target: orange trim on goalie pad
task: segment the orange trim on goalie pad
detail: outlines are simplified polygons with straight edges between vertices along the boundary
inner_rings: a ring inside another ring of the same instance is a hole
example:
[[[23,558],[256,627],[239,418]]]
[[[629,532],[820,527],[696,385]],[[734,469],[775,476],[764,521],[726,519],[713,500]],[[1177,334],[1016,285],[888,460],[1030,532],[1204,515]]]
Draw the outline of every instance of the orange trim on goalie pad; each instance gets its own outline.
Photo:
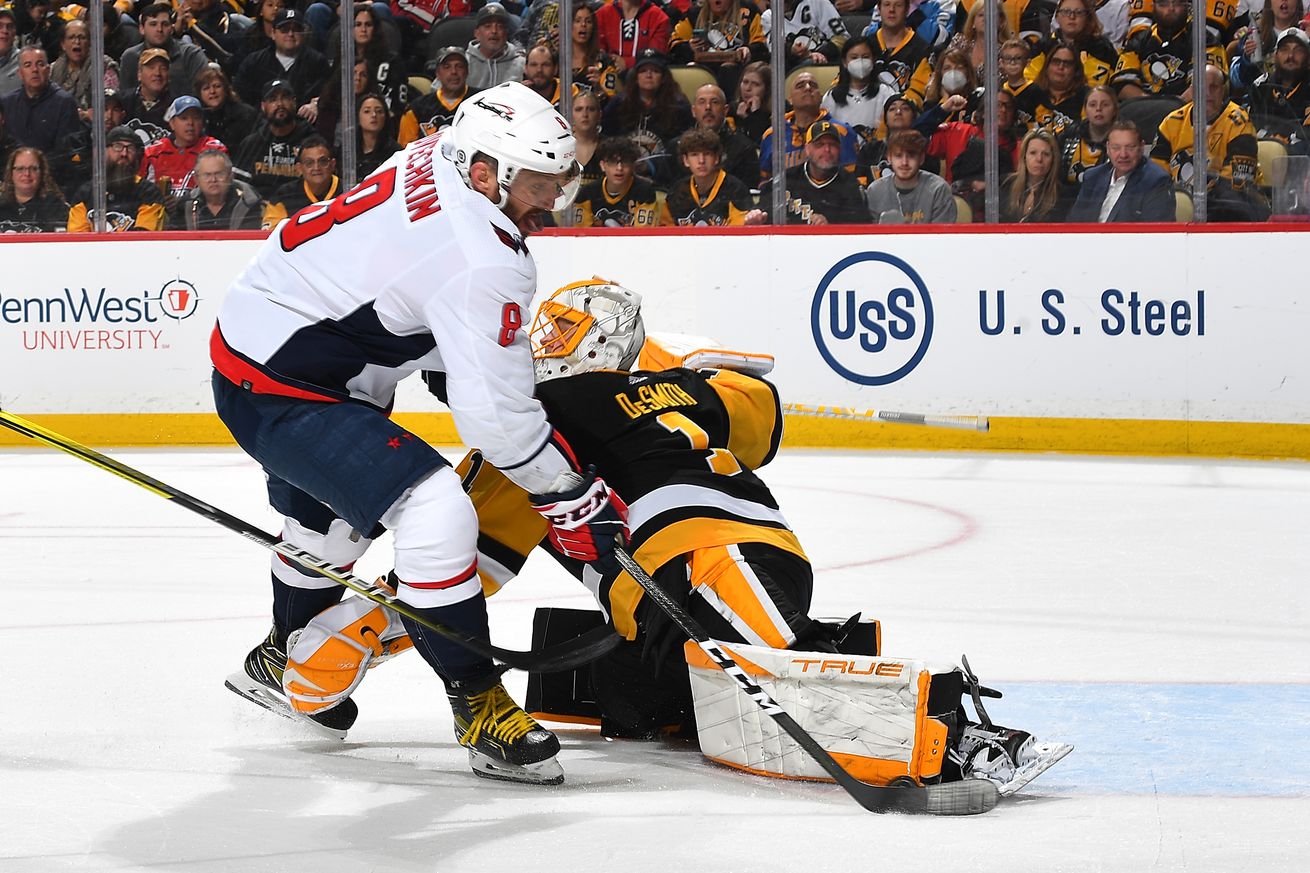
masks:
[[[909,777],[917,783],[940,776],[947,748],[948,730],[944,723],[927,715],[927,704],[932,676],[928,670],[920,670],[917,677],[917,699],[915,715],[914,745],[907,760],[884,759],[827,749],[830,755],[848,772],[856,778],[874,785],[886,785],[901,777]],[[801,781],[835,781],[826,776],[807,776],[778,773],[724,759],[701,751],[707,758],[725,766],[767,777]],[[722,670],[695,642],[688,641],[684,646],[684,657],[691,669]],[[777,678],[767,670],[742,658],[727,645],[719,645],[748,675],[764,678]],[[802,721],[799,715],[793,715],[798,722]]]
[[[831,757],[854,777],[869,784],[886,786],[896,779],[910,775],[905,762],[878,759],[838,752],[830,752]],[[760,776],[791,781],[818,782],[834,783],[830,776],[811,776],[785,775],[758,769],[708,755],[704,755],[707,759],[728,767]]]
[[[747,522],[723,519],[691,518],[669,524],[644,541],[633,553],[633,558],[650,574],[669,561],[691,553],[699,549],[744,543],[763,543],[783,550],[809,561],[794,533],[790,530],[764,527]],[[634,615],[643,594],[642,589],[630,575],[624,570],[616,578],[609,591],[610,612],[616,631],[630,641],[636,638],[637,627]],[[690,585],[699,584],[694,577]]]
[[[756,588],[743,567],[744,559],[740,560],[731,553],[727,545],[695,550],[690,556],[691,582],[693,590],[708,587],[729,610],[755,632],[768,648],[786,649],[793,641],[783,634],[795,637],[784,622],[780,628],[761,599],[761,595],[767,597],[767,592]]]
[[[919,672],[917,693],[915,743],[911,759],[912,775],[919,779],[934,777],[940,774],[947,747],[948,730],[945,724],[927,715],[927,708],[931,679],[931,674],[926,670]]]
[[[717,670],[721,669],[697,643],[689,640],[684,645],[684,657],[689,667],[710,670]],[[775,678],[775,674],[733,652],[729,646],[718,643],[719,647],[747,674],[753,676]]]
[[[334,635],[323,642],[314,652],[310,660],[304,663],[288,660],[284,684],[291,707],[301,713],[310,714],[326,710],[341,702],[339,697],[357,685],[362,672],[361,666],[364,656],[361,650]],[[386,628],[387,621],[380,606],[338,632],[370,650],[369,667],[380,658],[389,658],[414,646],[408,635],[382,643],[378,632]]]

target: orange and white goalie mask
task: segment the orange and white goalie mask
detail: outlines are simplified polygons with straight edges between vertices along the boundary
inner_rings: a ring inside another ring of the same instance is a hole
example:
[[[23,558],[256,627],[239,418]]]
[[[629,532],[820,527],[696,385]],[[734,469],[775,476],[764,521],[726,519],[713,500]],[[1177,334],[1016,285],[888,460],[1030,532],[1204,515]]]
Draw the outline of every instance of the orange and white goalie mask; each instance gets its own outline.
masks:
[[[640,310],[642,295],[614,283],[595,277],[563,286],[539,306],[530,333],[537,382],[580,373],[601,370],[631,370],[646,338]]]

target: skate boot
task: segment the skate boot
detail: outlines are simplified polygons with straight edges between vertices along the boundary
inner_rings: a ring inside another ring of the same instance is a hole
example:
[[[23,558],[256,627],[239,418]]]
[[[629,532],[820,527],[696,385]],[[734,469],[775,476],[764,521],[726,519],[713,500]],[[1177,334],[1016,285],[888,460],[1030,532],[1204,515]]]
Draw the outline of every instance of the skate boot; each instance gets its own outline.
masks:
[[[225,683],[227,688],[256,704],[278,715],[307,724],[321,734],[341,740],[357,718],[358,706],[348,697],[330,710],[310,715],[299,713],[291,707],[283,689],[282,681],[287,662],[287,652],[297,632],[286,636],[275,625],[265,640],[258,645],[247,655],[241,672],[230,674]]]
[[[1032,735],[1024,731],[999,726],[968,723],[963,727],[957,747],[948,753],[959,766],[963,778],[980,778],[993,782],[1002,796],[1008,796],[1016,792],[1072,751],[1073,745],[1053,743],[1038,743]]]
[[[511,699],[497,674],[449,684],[447,692],[454,718],[456,739],[469,750],[470,767],[481,777],[536,784],[561,784],[565,775],[556,758],[560,745],[555,735],[542,727]]]

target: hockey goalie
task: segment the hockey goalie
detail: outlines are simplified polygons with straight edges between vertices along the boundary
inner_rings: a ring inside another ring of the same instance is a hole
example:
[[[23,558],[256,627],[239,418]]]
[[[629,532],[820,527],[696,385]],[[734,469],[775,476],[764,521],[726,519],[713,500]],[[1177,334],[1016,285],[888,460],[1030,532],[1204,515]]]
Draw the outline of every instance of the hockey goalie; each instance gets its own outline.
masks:
[[[540,400],[553,426],[583,464],[591,464],[629,505],[630,552],[661,588],[686,609],[854,777],[873,784],[930,784],[967,778],[990,779],[1004,796],[1021,788],[1072,749],[991,723],[980,698],[995,697],[965,666],[882,656],[877,621],[811,619],[813,575],[809,560],[769,489],[754,471],[771,461],[781,441],[783,421],[776,390],[764,377],[773,367],[771,357],[724,350],[694,338],[646,337],[637,292],[597,278],[565,286],[540,306],[531,331]],[[606,622],[623,640],[611,653],[573,673],[529,676],[528,708],[537,718],[597,723],[606,737],[648,738],[679,731],[697,737],[703,754],[716,762],[755,773],[783,778],[828,779],[825,773],[675,627],[622,568],[573,564],[553,553],[594,594],[601,612],[539,608],[534,625],[534,648],[554,644]],[[373,601],[351,598],[317,616],[290,644],[284,687],[290,707],[301,714],[321,712],[348,698],[369,668],[409,646],[399,622]],[[473,451],[458,467],[480,523],[478,573],[488,596],[510,581],[548,532],[525,494]],[[967,716],[964,697],[972,698],[974,717]]]

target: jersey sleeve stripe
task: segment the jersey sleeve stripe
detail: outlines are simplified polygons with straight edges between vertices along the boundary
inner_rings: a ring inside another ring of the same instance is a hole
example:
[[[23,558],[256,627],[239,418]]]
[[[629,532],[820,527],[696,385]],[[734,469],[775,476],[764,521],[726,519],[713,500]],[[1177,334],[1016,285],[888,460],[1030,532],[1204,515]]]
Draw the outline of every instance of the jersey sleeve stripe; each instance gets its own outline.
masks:
[[[469,567],[457,575],[448,579],[424,582],[417,582],[405,581],[404,584],[412,588],[422,590],[440,590],[454,587],[471,579],[476,575],[478,566],[476,558]]]
[[[582,472],[582,467],[572,447],[560,432],[552,427],[549,441],[554,444],[559,451],[567,460],[574,472]]]

